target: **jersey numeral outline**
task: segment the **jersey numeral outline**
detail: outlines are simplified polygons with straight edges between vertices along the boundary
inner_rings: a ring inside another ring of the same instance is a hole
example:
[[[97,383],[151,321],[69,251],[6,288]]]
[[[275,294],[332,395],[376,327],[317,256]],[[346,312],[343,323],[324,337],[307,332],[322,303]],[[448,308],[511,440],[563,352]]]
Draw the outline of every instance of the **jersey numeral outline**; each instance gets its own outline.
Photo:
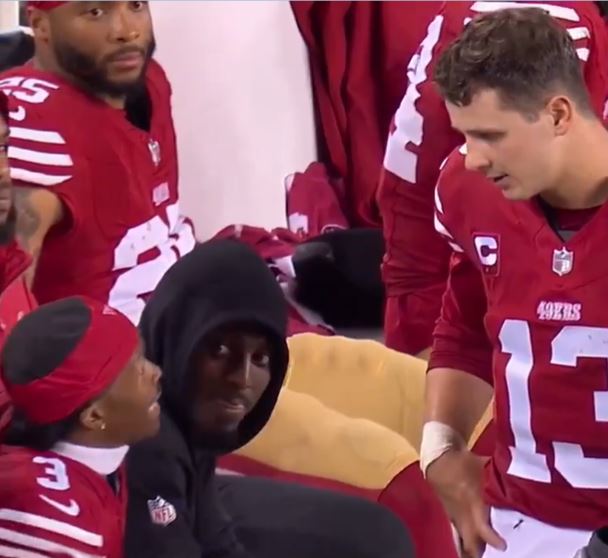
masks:
[[[0,91],[4,92],[8,97],[12,97],[21,102],[29,104],[42,104],[48,99],[52,91],[59,89],[59,86],[44,80],[33,78],[28,78],[19,76],[15,76],[0,80]],[[15,107],[11,107],[11,118],[18,121],[23,121],[26,117],[26,113],[25,109],[21,104]]]
[[[409,62],[407,73],[408,79],[408,85],[402,101],[395,114],[394,121],[395,130],[389,133],[383,167],[405,181],[412,183],[416,182],[418,155],[407,148],[411,144],[420,146],[423,139],[423,132],[424,118],[417,108],[417,103],[421,95],[419,87],[428,79],[427,71],[432,59],[434,49],[439,41],[444,20],[443,16],[439,15],[432,20],[427,29],[427,33],[420,46],[418,51]]]
[[[511,461],[507,473],[523,479],[544,483],[551,483],[551,473],[546,456],[538,451],[532,425],[534,412],[530,395],[530,381],[534,371],[535,360],[531,337],[530,325],[526,321],[507,319],[498,334],[502,352],[509,355],[505,373],[509,406],[509,420],[514,440],[514,446],[510,447]],[[563,327],[551,342],[551,357],[550,364],[572,368],[574,374],[579,358],[596,358],[608,361],[608,328],[591,327],[574,325]],[[608,489],[608,458],[585,457],[582,446],[574,443],[552,441],[555,469],[572,487],[580,489]],[[608,391],[596,391],[593,395],[595,421],[602,423],[608,422]],[[606,377],[608,382],[608,364],[606,365]],[[555,412],[560,413],[557,404]]]
[[[156,287],[169,267],[193,248],[195,241],[192,227],[180,216],[178,202],[165,207],[166,222],[157,214],[149,220],[128,230],[115,249],[113,271],[119,273],[109,294],[108,305],[119,310],[137,324],[145,305],[145,296],[151,293]],[[159,252],[155,258],[142,263],[137,262],[145,252],[157,248]]]
[[[37,456],[32,459],[34,463],[47,466],[44,469],[44,476],[36,477],[36,483],[45,488],[58,491],[64,491],[69,490],[70,484],[66,467],[63,461],[57,458],[48,458]]]

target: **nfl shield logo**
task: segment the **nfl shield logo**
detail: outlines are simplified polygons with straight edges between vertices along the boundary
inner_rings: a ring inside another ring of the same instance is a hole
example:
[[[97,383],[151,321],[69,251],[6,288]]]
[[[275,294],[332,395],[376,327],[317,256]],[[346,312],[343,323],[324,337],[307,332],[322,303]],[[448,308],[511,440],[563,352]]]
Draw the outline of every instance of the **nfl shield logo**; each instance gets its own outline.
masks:
[[[174,506],[159,496],[158,496],[153,500],[148,500],[147,504],[152,522],[157,525],[166,526],[173,522],[176,518],[176,511]]]
[[[148,145],[151,156],[155,166],[159,166],[161,159],[160,144],[156,140],[150,139]]]
[[[553,256],[552,269],[554,273],[561,277],[571,272],[573,267],[573,262],[574,256],[573,252],[569,251],[564,247],[560,250],[554,250]]]

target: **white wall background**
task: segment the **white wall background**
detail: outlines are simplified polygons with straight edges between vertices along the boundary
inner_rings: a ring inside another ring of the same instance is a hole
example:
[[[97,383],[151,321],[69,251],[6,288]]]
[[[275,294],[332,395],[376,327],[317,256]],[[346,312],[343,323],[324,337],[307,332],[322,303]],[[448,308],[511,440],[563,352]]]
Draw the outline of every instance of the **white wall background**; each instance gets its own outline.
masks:
[[[155,0],[151,2],[158,45],[158,58],[168,73],[174,89],[174,114],[178,136],[181,171],[181,188],[184,212],[195,220],[199,238],[204,239],[229,224],[242,223],[270,228],[285,225],[285,202],[283,180],[288,174],[304,168],[316,155],[311,89],[305,48],[294,21],[288,2],[258,1],[203,1]]]
[[[18,16],[19,8],[19,4],[17,0],[0,0],[0,31],[9,30],[16,28],[19,21]]]

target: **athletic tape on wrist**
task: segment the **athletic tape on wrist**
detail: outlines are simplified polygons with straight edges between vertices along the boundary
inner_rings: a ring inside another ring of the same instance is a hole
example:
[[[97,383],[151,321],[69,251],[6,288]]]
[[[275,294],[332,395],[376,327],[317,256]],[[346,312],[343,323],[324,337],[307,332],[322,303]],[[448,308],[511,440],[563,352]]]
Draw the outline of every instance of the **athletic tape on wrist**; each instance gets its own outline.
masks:
[[[461,435],[450,426],[444,423],[437,421],[431,421],[424,424],[422,434],[422,439],[420,451],[420,467],[425,478],[428,467],[435,461],[448,451],[452,449],[460,449],[467,446]]]

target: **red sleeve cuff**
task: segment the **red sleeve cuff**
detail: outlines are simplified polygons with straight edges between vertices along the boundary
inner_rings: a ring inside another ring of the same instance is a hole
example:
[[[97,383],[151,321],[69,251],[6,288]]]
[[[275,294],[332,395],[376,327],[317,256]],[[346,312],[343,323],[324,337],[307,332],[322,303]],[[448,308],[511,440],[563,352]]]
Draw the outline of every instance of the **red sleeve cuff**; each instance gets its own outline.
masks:
[[[436,368],[449,368],[459,370],[473,375],[483,380],[493,386],[492,363],[492,351],[487,346],[483,346],[473,343],[464,343],[455,339],[436,335],[434,341],[428,368],[430,370]]]

